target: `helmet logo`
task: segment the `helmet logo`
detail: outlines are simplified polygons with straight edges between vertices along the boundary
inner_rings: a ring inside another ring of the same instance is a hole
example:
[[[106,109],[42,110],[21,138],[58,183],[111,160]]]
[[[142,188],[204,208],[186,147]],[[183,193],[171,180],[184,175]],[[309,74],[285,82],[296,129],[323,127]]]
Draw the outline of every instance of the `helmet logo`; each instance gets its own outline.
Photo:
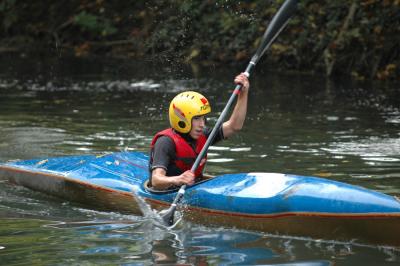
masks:
[[[207,99],[203,97],[203,98],[200,99],[200,100],[203,104],[204,105],[200,107],[201,112],[202,111],[206,111],[205,110],[209,109],[210,105],[208,103]]]

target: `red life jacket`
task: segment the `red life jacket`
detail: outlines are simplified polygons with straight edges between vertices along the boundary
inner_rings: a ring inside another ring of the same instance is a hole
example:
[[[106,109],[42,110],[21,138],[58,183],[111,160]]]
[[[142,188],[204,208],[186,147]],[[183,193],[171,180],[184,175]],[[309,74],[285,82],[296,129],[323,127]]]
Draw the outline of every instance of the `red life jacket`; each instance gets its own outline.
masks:
[[[172,128],[168,128],[156,134],[151,143],[151,148],[152,150],[157,140],[161,136],[167,136],[171,138],[174,142],[176,151],[176,157],[173,163],[183,172],[190,170],[197,156],[207,141],[207,137],[203,134],[196,140],[195,150],[190,145],[181,135],[175,132]],[[206,161],[207,156],[205,156],[200,163],[195,173],[195,176],[198,177],[202,176],[202,174]]]

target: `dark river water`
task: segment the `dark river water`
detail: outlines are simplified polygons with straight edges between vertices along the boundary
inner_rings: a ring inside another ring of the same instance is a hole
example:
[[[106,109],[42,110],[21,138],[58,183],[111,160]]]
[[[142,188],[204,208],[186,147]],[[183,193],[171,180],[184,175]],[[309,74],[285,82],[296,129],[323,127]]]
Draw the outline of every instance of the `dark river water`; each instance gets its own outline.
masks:
[[[234,76],[244,67],[216,67],[198,68],[166,62],[159,64],[148,62],[130,62],[114,60],[101,60],[2,58],[0,64],[0,161],[83,154],[91,154],[127,150],[147,152],[153,134],[167,126],[167,110],[169,102],[178,92],[187,89],[196,90],[206,95],[212,104],[213,112],[208,122],[212,126],[229,97]],[[248,116],[243,130],[237,135],[210,148],[207,172],[214,174],[245,172],[270,172],[317,176],[358,185],[393,195],[400,195],[400,84],[378,82],[354,81],[341,79],[327,80],[318,75],[279,73],[259,67],[251,78],[251,84]],[[400,265],[400,252],[394,249],[325,240],[276,235],[226,228],[206,227],[185,222],[175,229],[166,231],[154,225],[149,218],[99,210],[88,206],[66,201],[21,187],[15,186],[3,181],[0,185],[0,265],[148,265],[159,264],[200,265],[282,265]]]

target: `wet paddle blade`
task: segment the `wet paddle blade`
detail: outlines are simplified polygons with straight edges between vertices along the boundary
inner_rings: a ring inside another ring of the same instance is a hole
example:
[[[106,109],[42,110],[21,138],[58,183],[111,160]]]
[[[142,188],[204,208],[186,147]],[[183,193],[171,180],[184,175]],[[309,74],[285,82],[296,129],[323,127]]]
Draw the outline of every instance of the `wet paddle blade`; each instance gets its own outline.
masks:
[[[174,215],[178,204],[185,193],[186,185],[182,185],[179,190],[176,196],[169,209],[161,211],[159,214],[164,222],[166,226],[172,226],[174,222]]]
[[[174,223],[174,217],[176,206],[172,205],[171,206],[169,209],[161,211],[159,214],[159,215],[162,219],[165,225],[170,226],[172,226]]]
[[[164,225],[169,226],[173,225],[174,221],[174,212],[172,211],[168,211],[164,216],[161,212],[160,215],[161,217],[164,224]]]

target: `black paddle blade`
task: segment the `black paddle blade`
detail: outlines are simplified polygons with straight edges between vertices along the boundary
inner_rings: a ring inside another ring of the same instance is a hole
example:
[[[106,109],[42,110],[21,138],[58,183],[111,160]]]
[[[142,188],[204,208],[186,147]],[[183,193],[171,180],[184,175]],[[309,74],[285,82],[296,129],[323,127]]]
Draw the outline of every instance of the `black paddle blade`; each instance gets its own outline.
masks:
[[[286,0],[272,19],[267,28],[262,38],[262,40],[256,52],[251,60],[256,65],[258,61],[283,29],[285,27],[293,13],[294,13],[297,7],[297,0]]]
[[[174,222],[174,215],[178,204],[185,193],[186,185],[182,185],[177,194],[169,209],[161,211],[159,214],[163,221],[165,225],[170,226],[172,226]]]
[[[171,205],[171,207],[169,209],[161,211],[159,214],[163,221],[164,225],[168,226],[172,226],[174,223],[174,216],[176,208],[176,205]]]

